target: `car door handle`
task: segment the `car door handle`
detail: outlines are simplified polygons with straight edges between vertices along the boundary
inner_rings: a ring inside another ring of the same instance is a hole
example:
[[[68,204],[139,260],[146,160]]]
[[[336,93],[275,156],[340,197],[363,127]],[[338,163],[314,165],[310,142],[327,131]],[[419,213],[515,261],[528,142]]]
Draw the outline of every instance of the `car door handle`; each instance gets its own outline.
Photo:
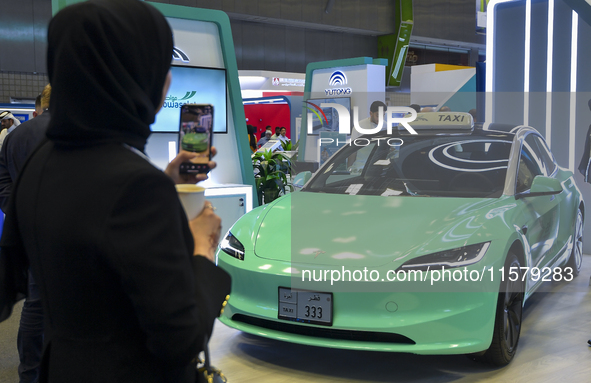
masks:
[[[528,227],[529,226],[525,225],[521,227],[521,230],[524,235],[526,235],[528,228]]]

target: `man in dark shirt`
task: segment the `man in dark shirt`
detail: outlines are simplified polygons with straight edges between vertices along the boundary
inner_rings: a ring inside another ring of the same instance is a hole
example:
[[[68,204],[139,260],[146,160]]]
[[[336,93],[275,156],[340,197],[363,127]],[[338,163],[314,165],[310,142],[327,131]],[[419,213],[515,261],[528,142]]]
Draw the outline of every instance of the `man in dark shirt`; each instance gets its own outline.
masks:
[[[51,90],[49,83],[44,89],[41,98],[41,113],[37,112],[37,117],[22,124],[10,134],[6,138],[1,151],[0,149],[0,209],[5,210],[12,187],[13,182],[15,182],[18,174],[24,165],[26,160],[31,153],[45,137],[45,133],[50,119],[50,115],[47,109]]]
[[[0,209],[5,210],[8,205],[8,200],[13,186],[28,157],[43,140],[49,123],[50,117],[48,110],[51,88],[49,83],[44,89],[41,95],[40,109],[36,109],[37,117],[23,123],[10,134],[6,138],[0,150]],[[18,369],[20,383],[38,382],[39,367],[41,359],[43,343],[43,321],[42,306],[38,287],[29,271],[29,278],[28,295],[23,306],[19,328],[17,343],[20,363]]]

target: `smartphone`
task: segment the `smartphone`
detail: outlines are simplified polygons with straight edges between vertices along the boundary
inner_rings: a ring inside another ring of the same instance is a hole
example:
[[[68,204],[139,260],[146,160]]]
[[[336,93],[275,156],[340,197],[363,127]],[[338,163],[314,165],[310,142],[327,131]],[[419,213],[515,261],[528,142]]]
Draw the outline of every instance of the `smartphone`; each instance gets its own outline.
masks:
[[[201,153],[201,155],[191,160],[191,162],[185,162],[180,165],[180,174],[208,173],[209,169],[208,163],[211,158],[211,151],[213,132],[213,106],[210,104],[183,104],[180,109],[179,148],[186,151]]]

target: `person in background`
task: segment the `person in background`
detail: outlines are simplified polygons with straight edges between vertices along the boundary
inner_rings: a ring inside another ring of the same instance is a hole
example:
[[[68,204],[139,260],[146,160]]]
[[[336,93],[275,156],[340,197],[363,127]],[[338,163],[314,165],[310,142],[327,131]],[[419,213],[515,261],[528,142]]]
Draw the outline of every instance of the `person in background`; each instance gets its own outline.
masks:
[[[376,128],[380,118],[380,108],[382,109],[381,113],[382,117],[382,129],[386,129],[384,114],[386,114],[387,106],[384,102],[380,101],[373,101],[370,107],[369,117],[362,120],[358,123],[360,128],[365,129],[374,129]],[[350,138],[352,142],[363,134],[359,132],[353,125],[351,132]],[[350,168],[356,160],[357,151],[349,156],[347,163],[347,167]]]
[[[273,135],[271,137],[272,140],[274,140],[278,139],[280,133],[279,132],[281,128],[282,127],[275,127],[275,131]]]
[[[451,111],[450,107],[446,106],[442,106],[439,110],[441,112],[447,112]]]
[[[591,168],[591,125],[589,125],[585,139],[585,143],[582,156],[578,168],[579,172],[584,176],[584,182],[591,183],[591,178],[589,177]],[[591,98],[588,102],[589,109],[591,112]]]
[[[12,113],[8,111],[5,111],[0,113],[0,124],[2,128],[8,130],[7,134],[8,133],[12,132],[14,129],[20,125],[20,120],[17,119]]]
[[[476,124],[477,120],[477,109],[471,109],[468,113],[473,116],[473,120]]]
[[[384,123],[386,119],[383,117],[387,110],[387,106],[384,102],[380,101],[375,101],[370,105],[370,110],[369,117],[359,121],[359,127],[363,129],[375,129],[379,121],[380,115],[380,106],[382,109],[382,117]],[[359,137],[362,133],[358,132],[356,128],[352,128],[351,133],[351,139],[352,141]],[[386,128],[386,123],[382,124],[382,129]]]
[[[144,152],[156,114],[162,106],[171,82],[170,66],[174,46],[172,32],[164,16],[147,2],[132,0],[90,0],[65,7],[54,16],[48,26],[47,67],[52,89],[49,109],[52,114],[44,142],[33,152],[20,172],[7,208],[1,250],[12,266],[16,260],[28,259],[31,271],[40,288],[44,319],[44,345],[39,382],[63,383],[77,382],[94,383],[119,382],[165,383],[192,383],[196,381],[195,358],[203,349],[230,290],[230,276],[213,262],[222,222],[208,201],[200,215],[189,221],[178,198],[175,183],[194,183],[208,175],[179,175],[180,164],[200,155],[182,150],[163,172],[151,163]],[[209,161],[208,166],[215,169],[215,162]]]
[[[268,131],[272,136],[272,130],[270,126],[267,126],[265,132],[262,132],[260,136],[261,139],[265,137]]]
[[[421,110],[421,109],[420,105],[416,104],[412,104],[408,106],[414,109],[418,114]]]
[[[36,97],[35,102],[35,109],[32,114],[34,118],[41,114],[42,114],[43,110],[41,106],[41,102],[42,94],[40,94]]]
[[[27,158],[44,138],[51,117],[47,110],[50,99],[51,87],[48,83],[36,102],[34,118],[21,124],[18,129],[7,136],[0,151],[0,206],[5,212],[10,193],[20,171],[23,167]],[[43,343],[43,310],[38,287],[29,270],[28,294],[23,305],[17,339],[17,348],[19,356],[19,364],[18,371],[20,383],[33,383],[38,382]]]
[[[423,113],[433,112],[434,110],[434,108],[432,107],[423,107],[420,112]]]
[[[583,180],[587,183],[591,183],[590,175],[591,165],[591,124],[587,131],[585,138],[585,142],[583,152],[578,168],[579,172],[584,176]],[[591,98],[588,101],[588,107],[591,112]],[[591,338],[587,342],[591,348]],[[590,282],[591,285],[591,279]]]
[[[13,130],[20,125],[20,120],[17,119],[12,113],[8,111],[0,112],[0,122],[2,130],[0,133],[0,149],[7,135],[13,131]]]
[[[249,144],[250,148],[253,153],[256,152],[257,148],[257,140],[255,135],[256,129],[257,128],[251,125],[247,125],[248,136],[249,140]]]
[[[281,127],[279,130],[279,134],[278,138],[282,143],[286,143],[290,141],[290,140],[286,135],[286,129],[285,127]]]
[[[41,141],[45,139],[45,135],[50,119],[50,113],[48,110],[51,93],[51,85],[47,84],[39,97],[39,106],[33,114],[37,116],[21,124],[18,129],[6,137],[4,144],[0,150],[0,207],[4,212],[7,207],[10,194],[14,183],[27,158],[34,150]]]
[[[268,131],[265,131],[265,136],[260,139],[257,144],[259,148],[264,145],[269,141],[270,141],[272,136],[272,132],[270,130],[266,130]]]

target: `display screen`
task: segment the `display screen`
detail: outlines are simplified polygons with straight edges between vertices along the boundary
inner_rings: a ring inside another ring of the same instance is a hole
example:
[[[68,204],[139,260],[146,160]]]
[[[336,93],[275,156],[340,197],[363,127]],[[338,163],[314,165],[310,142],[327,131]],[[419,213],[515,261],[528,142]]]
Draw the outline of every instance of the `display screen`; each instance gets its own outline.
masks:
[[[185,104],[211,104],[215,112],[213,122],[213,133],[227,133],[227,114],[226,73],[225,69],[208,68],[184,66],[171,66],[172,81],[163,106],[151,127],[152,132],[179,132],[180,120],[180,107]]]
[[[311,115],[313,126],[313,134],[317,134],[321,131],[339,132],[339,118],[337,110],[331,107],[323,108],[319,107],[323,103],[336,103],[345,106],[351,115],[351,101],[350,97],[341,97],[339,98],[309,99],[305,102],[308,115]],[[310,117],[308,117],[308,121],[310,121]],[[319,109],[323,112],[321,114]]]

